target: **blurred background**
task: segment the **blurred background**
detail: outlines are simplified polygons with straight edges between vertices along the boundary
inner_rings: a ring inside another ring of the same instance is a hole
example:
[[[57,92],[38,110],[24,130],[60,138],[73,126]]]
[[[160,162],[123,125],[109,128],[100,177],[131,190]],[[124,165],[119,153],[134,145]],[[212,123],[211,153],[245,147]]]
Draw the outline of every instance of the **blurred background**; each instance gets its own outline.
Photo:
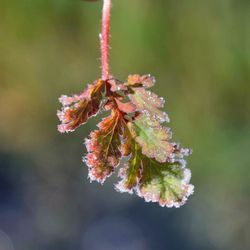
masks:
[[[98,34],[100,30],[101,2],[86,2],[75,0],[0,0],[0,7],[0,250],[9,250],[180,250],[250,250],[250,170],[250,27],[250,0],[244,0],[157,0],[113,0],[111,48],[111,70],[116,77],[124,81],[129,73],[150,73],[156,77],[157,81],[154,91],[167,99],[166,110],[169,114],[175,141],[180,141],[182,145],[193,149],[193,154],[188,160],[188,165],[193,171],[192,183],[197,187],[186,205],[179,209],[160,208],[157,204],[146,203],[135,195],[117,193],[112,186],[117,180],[116,173],[102,186],[96,183],[90,184],[87,178],[87,168],[80,159],[86,152],[83,142],[100,118],[95,118],[74,133],[62,135],[58,133],[56,111],[60,106],[57,99],[60,95],[78,93],[90,82],[100,77],[99,47]]]

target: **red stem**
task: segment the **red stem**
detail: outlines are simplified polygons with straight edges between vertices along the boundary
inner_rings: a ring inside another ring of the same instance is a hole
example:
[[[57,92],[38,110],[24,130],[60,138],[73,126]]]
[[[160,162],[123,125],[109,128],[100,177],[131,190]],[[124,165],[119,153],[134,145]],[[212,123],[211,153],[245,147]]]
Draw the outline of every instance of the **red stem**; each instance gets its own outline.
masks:
[[[101,59],[102,75],[102,79],[105,80],[109,79],[109,42],[110,22],[110,18],[111,4],[111,0],[103,0],[103,4],[102,23],[102,32],[100,36],[101,54]]]

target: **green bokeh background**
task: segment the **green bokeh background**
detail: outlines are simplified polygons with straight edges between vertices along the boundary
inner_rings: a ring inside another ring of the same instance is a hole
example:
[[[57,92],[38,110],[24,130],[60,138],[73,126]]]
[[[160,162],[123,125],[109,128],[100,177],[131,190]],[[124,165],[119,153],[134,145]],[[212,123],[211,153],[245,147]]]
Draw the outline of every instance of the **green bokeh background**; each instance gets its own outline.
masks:
[[[95,183],[89,184],[86,168],[80,158],[87,152],[82,144],[99,119],[95,118],[72,134],[60,135],[55,127],[58,123],[55,111],[59,108],[58,97],[62,94],[79,93],[87,84],[100,76],[99,44],[98,37],[101,15],[101,2],[92,3],[72,0],[0,0],[0,199],[0,248],[11,241],[15,250],[68,250],[72,249],[103,250],[121,249],[132,250],[187,250],[250,250],[250,208],[250,99],[250,0],[113,0],[110,66],[114,76],[124,81],[130,73],[150,73],[156,77],[157,81],[154,91],[167,99],[166,110],[170,117],[175,140],[194,150],[188,162],[193,174],[192,181],[196,188],[195,193],[184,207],[177,209],[160,208],[155,204],[146,203],[137,197],[115,192],[113,188],[116,176],[110,178],[104,186]]]

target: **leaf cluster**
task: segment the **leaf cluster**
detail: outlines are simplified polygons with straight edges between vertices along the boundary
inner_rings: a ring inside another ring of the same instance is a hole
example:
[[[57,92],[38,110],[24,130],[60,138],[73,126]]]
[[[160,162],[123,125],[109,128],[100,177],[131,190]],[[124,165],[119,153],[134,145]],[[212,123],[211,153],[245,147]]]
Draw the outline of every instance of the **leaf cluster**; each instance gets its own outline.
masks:
[[[116,169],[120,164],[119,176],[120,180],[115,186],[116,190],[123,192],[134,193],[148,201],[157,202],[162,206],[173,207],[180,207],[187,199],[189,195],[193,193],[193,187],[190,183],[191,172],[186,167],[186,162],[184,158],[190,154],[190,150],[181,148],[180,145],[171,141],[172,137],[170,129],[162,125],[169,120],[168,116],[162,109],[164,106],[164,99],[160,97],[148,90],[156,83],[154,77],[147,75],[140,76],[136,74],[129,76],[126,82],[122,82],[116,79],[98,80],[88,86],[83,92],[78,95],[68,96],[63,95],[59,99],[62,104],[62,109],[57,113],[61,123],[58,127],[59,132],[71,132],[88,121],[88,119],[96,115],[101,112],[110,112],[110,115],[103,119],[98,125],[98,130],[92,131],[86,142],[88,154],[84,157],[84,161],[87,165],[89,169],[89,177],[91,181],[96,181],[103,183]],[[126,159],[126,161],[122,166],[121,159]]]

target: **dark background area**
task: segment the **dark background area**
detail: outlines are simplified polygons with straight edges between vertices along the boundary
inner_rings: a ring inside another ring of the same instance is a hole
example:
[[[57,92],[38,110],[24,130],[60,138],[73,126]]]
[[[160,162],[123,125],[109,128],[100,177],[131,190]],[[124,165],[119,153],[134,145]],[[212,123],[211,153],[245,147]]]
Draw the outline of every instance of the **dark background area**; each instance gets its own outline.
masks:
[[[124,81],[130,73],[150,73],[156,77],[157,81],[154,91],[167,99],[166,108],[170,118],[175,141],[180,141],[182,145],[193,149],[193,155],[187,160],[193,174],[192,181],[196,188],[186,205],[178,209],[161,208],[156,204],[146,203],[135,195],[117,193],[112,186],[117,180],[116,173],[102,186],[96,183],[90,184],[87,178],[87,168],[80,160],[86,152],[83,142],[100,118],[95,118],[72,134],[61,135],[57,131],[56,109],[60,108],[58,97],[62,94],[79,93],[87,84],[100,76],[99,45],[98,34],[100,30],[101,2],[91,3],[74,0],[0,0],[0,250],[151,250],[243,250],[250,249],[249,231],[250,227],[249,209],[250,203],[250,128],[250,1],[246,0],[157,0],[113,0],[111,48],[111,70],[116,77]]]

